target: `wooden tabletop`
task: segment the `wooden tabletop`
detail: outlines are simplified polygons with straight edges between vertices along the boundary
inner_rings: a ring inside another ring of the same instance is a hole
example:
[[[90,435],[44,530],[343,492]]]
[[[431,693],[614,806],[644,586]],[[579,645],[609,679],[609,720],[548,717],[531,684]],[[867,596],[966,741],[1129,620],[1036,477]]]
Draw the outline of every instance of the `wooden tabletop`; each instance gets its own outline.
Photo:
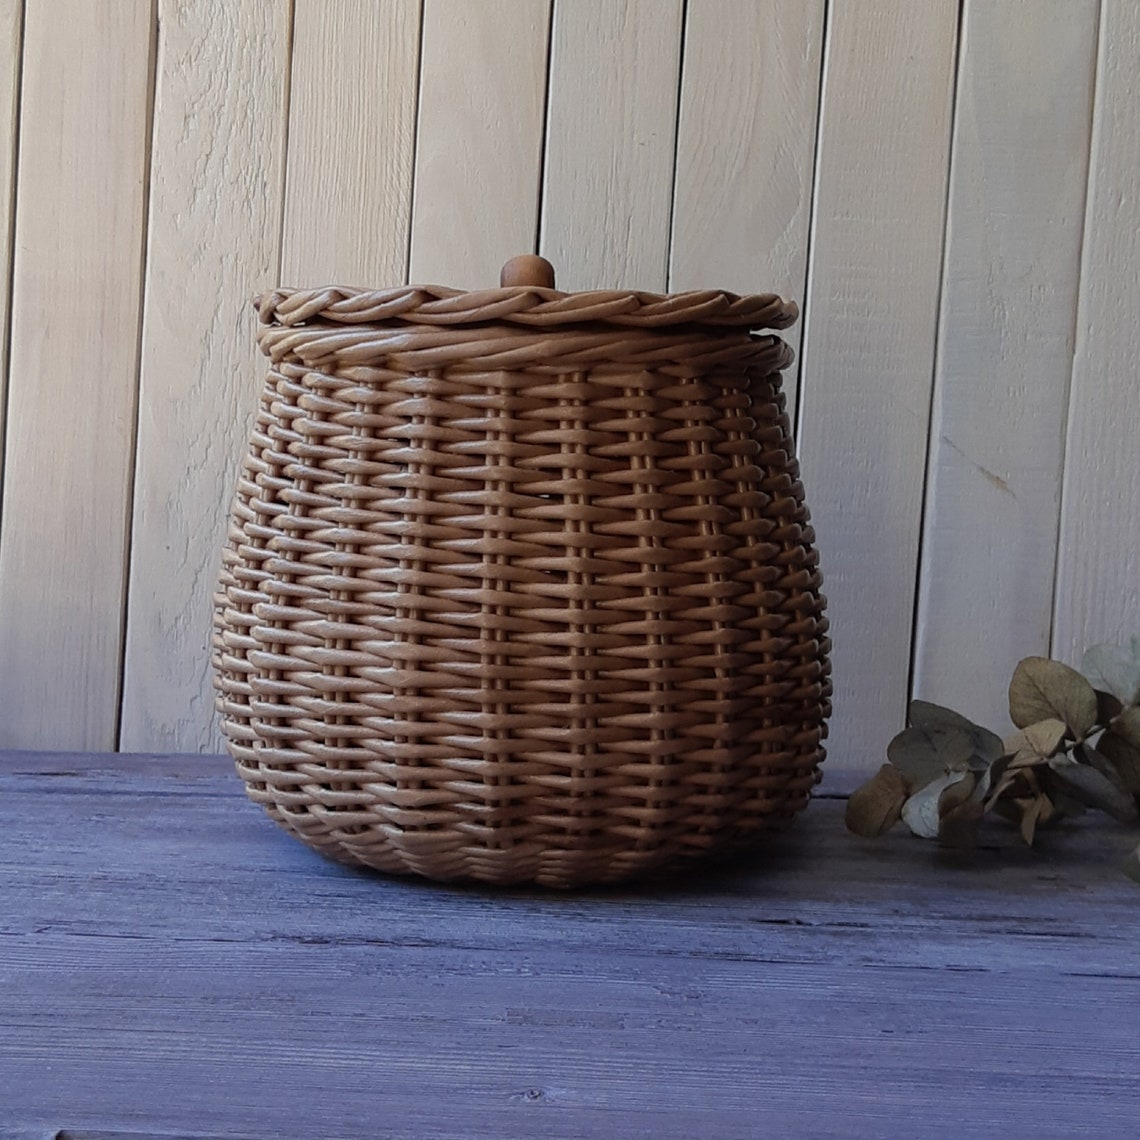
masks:
[[[852,779],[830,775],[807,813],[759,859],[651,885],[574,894],[458,888],[383,877],[326,862],[278,830],[246,796],[223,758],[0,754],[0,1137],[85,1139],[153,1136],[342,1138],[413,1137],[1125,1137],[1140,1133],[1140,889],[1117,870],[1134,835],[1091,815],[1028,853],[1002,832],[967,865],[903,833],[866,843],[844,832],[842,791]]]

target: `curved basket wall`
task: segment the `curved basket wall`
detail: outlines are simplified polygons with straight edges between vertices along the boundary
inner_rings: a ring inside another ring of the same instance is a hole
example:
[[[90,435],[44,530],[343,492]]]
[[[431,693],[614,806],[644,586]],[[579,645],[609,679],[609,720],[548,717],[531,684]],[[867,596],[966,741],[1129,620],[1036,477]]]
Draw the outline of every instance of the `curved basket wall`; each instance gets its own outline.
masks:
[[[431,877],[566,886],[622,878],[710,850],[746,846],[792,820],[817,780],[829,694],[826,629],[818,568],[779,382],[791,353],[778,337],[748,331],[790,325],[796,309],[771,296],[582,294],[512,287],[475,294],[439,289],[278,291],[259,299],[260,343],[271,364],[233,506],[216,607],[214,656],[223,730],[250,795],[290,832],[332,858]]]

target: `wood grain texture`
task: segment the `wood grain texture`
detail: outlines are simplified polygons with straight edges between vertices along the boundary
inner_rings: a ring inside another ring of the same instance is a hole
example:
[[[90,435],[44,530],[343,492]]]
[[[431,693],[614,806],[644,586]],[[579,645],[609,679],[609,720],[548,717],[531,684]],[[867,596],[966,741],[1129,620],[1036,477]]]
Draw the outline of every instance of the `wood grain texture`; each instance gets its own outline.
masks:
[[[410,281],[474,289],[497,286],[501,266],[510,256],[535,250],[541,170],[551,0],[426,0],[421,55],[420,103],[417,133],[414,207],[412,211]]]
[[[282,245],[282,284],[307,288],[328,284],[388,287],[406,282],[422,0],[336,0],[296,0],[289,127],[285,222]]]
[[[8,338],[10,307],[9,272],[12,255],[11,241],[15,190],[15,162],[18,130],[19,84],[22,48],[23,2],[19,0],[0,0],[0,331],[0,416],[0,439],[3,433],[6,401],[4,397],[7,382]]]
[[[263,371],[253,341],[255,321],[248,299],[257,291],[276,285],[289,36],[289,6],[253,0],[161,0],[137,459],[121,737],[121,747],[219,751],[208,652],[213,593],[228,506]]]
[[[555,0],[540,250],[555,266],[560,289],[630,288],[661,292],[667,285],[671,190],[673,179],[682,6],[680,0]]]
[[[153,20],[151,5],[130,0],[108,0],[100,5],[29,3],[26,11],[12,303],[12,330],[0,561],[0,740],[7,746],[114,748],[118,693],[137,376],[137,352],[144,228]]]
[[[1095,64],[1098,0],[1001,3],[973,0],[966,5],[956,119],[946,254],[916,637],[914,695],[947,704],[1002,732],[1011,731],[1006,690],[1016,664],[1024,656],[1049,654],[1066,414],[1075,329]]]
[[[70,1131],[309,1137],[378,1136],[640,1136],[1127,1135],[1140,1105],[1133,1011],[1140,996],[1140,930],[1135,887],[1115,869],[1128,829],[1082,821],[1032,852],[998,829],[970,866],[944,861],[931,846],[899,833],[869,844],[842,830],[843,799],[822,798],[760,859],[632,888],[574,894],[456,889],[374,876],[324,861],[274,828],[244,797],[228,763],[220,759],[5,755],[0,757],[0,1075],[5,1127],[16,1133]]]
[[[907,693],[926,445],[933,371],[950,132],[957,5],[949,0],[915,6],[903,0],[882,0],[873,9],[843,1],[830,5],[810,280],[801,378],[799,446],[805,485],[817,531],[834,638],[835,701],[830,748],[852,766],[877,767],[889,738],[902,726]]]
[[[1076,664],[1085,648],[1100,641],[1122,641],[1140,632],[1140,437],[1137,360],[1140,355],[1140,274],[1140,204],[1136,191],[1136,172],[1140,165],[1140,86],[1140,7],[1128,0],[1105,0],[1101,15],[1093,147],[1076,348],[1072,382],[1058,560],[1054,652]]]
[[[823,0],[762,0],[744,5],[734,0],[705,0],[688,5],[681,92],[669,286],[673,290],[724,288],[741,294],[775,292],[803,304],[816,139],[824,10]],[[800,324],[780,335],[799,352]],[[795,407],[795,369],[785,374],[790,407]]]

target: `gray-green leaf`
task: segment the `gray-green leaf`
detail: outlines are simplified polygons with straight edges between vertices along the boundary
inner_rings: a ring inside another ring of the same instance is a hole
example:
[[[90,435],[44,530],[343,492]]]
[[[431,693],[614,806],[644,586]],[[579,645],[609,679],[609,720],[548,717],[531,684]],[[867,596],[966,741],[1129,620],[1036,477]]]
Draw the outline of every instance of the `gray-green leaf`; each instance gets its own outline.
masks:
[[[951,728],[958,729],[968,734],[973,742],[975,753],[982,765],[991,763],[1003,754],[1003,745],[1000,737],[955,711],[933,703],[915,699],[909,705],[909,724],[921,728]]]
[[[918,791],[950,770],[967,770],[975,750],[973,741],[967,731],[956,727],[922,726],[915,725],[898,734],[888,745],[888,758],[907,778],[913,791]]]
[[[1097,708],[1096,694],[1091,684],[1076,671],[1059,662],[1041,657],[1030,657],[1019,662],[1009,686],[1010,717],[1016,726],[1022,728],[1053,717],[1062,720],[1074,737],[1083,737],[1096,722]]]
[[[942,793],[951,786],[969,778],[973,789],[973,777],[971,773],[963,771],[945,773],[928,783],[908,799],[902,809],[902,819],[914,834],[923,838],[934,839],[938,837],[940,818],[939,806]]]
[[[1065,756],[1056,756],[1049,763],[1049,769],[1062,784],[1064,791],[1073,798],[1091,807],[1105,812],[1122,822],[1129,822],[1136,819],[1137,813],[1134,800],[1105,775],[1092,766],[1076,762]]]
[[[1127,708],[1140,702],[1140,638],[1133,638],[1129,647],[1106,644],[1097,645],[1086,652],[1082,660],[1081,671],[1096,689],[1112,694]]]
[[[1140,794],[1140,739],[1136,739],[1140,732],[1140,709],[1130,709],[1101,736],[1096,749],[1112,763],[1125,787],[1134,794]]]
[[[1078,744],[1074,751],[1074,758],[1081,762],[1089,765],[1100,772],[1123,792],[1128,792],[1132,791],[1124,777],[1118,764],[1098,749],[1093,747],[1087,743]]]

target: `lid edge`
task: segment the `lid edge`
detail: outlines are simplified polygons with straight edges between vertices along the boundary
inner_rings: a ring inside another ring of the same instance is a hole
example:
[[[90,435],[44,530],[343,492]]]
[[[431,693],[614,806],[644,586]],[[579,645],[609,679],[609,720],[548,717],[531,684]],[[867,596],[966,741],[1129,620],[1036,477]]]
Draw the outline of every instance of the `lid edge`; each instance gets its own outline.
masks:
[[[659,328],[675,325],[706,326],[717,329],[785,329],[794,323],[800,313],[796,304],[773,293],[741,295],[715,289],[662,295],[633,290],[612,290],[569,293],[537,286],[515,286],[469,291],[431,285],[374,290],[357,287],[329,286],[310,289],[279,288],[253,298],[262,324],[299,325],[316,319],[348,325],[395,320],[419,324],[444,325],[478,324],[493,321],[552,328],[584,322]]]

